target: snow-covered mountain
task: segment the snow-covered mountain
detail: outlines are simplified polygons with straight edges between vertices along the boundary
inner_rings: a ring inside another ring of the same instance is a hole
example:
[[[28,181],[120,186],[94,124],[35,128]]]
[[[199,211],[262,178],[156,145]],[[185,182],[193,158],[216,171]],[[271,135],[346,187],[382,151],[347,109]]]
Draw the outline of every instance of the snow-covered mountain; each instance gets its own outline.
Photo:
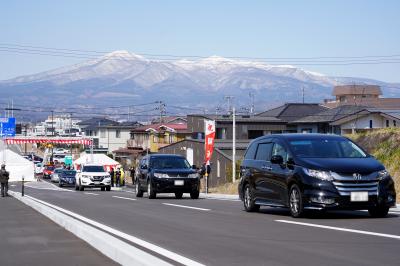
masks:
[[[250,101],[249,92],[255,93],[256,105],[269,106],[285,102],[293,102],[300,101],[303,87],[305,88],[305,97],[308,102],[319,102],[323,99],[331,97],[331,92],[334,85],[354,82],[380,85],[392,96],[399,96],[399,90],[390,90],[390,87],[396,85],[368,79],[331,77],[321,74],[286,65],[279,66],[271,65],[261,62],[234,60],[216,56],[197,60],[153,60],[125,51],[116,51],[93,60],[33,75],[23,76],[0,82],[0,91],[5,98],[13,98],[25,103],[39,102],[45,105],[57,106],[76,105],[80,104],[109,106],[118,103],[137,103],[161,100],[173,105],[214,107],[222,102],[224,95],[235,95],[236,105],[248,105]]]

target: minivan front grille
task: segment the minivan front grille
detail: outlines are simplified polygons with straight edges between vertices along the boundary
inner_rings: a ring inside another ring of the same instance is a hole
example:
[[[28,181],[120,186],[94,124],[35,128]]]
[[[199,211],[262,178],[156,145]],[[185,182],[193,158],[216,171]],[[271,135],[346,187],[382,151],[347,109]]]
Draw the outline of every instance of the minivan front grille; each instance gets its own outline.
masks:
[[[334,178],[333,183],[341,196],[350,196],[351,192],[368,192],[369,195],[378,195],[378,184],[379,186],[378,174],[375,172],[367,175],[353,174],[354,175],[344,174],[332,173]]]

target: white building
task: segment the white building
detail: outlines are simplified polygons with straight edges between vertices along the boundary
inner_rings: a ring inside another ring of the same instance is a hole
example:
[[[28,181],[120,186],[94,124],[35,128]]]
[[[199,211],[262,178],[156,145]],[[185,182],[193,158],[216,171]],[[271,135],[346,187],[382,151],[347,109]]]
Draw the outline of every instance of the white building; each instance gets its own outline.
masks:
[[[80,129],[78,124],[80,120],[72,118],[72,116],[67,114],[68,115],[58,115],[50,116],[44,121],[37,124],[33,129],[32,135],[37,136],[52,136],[54,131],[54,136],[74,136],[79,135]]]

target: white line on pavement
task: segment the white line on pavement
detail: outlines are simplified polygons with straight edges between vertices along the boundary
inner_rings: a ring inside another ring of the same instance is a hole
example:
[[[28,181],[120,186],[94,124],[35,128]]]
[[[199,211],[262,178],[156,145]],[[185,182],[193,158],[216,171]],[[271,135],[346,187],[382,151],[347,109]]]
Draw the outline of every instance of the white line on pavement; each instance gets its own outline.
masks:
[[[354,233],[383,237],[387,238],[391,238],[400,240],[400,235],[396,235],[386,234],[374,232],[359,230],[343,228],[330,226],[308,223],[298,222],[286,220],[274,220],[277,222],[306,226],[326,229]]]
[[[211,209],[200,208],[188,206],[182,205],[172,204],[166,203],[162,203],[165,205],[178,207],[183,208],[193,209],[197,210],[206,211],[211,211]]]
[[[181,264],[191,266],[204,266],[204,265],[195,261],[168,250],[156,245],[150,243],[118,230],[80,215],[57,206],[38,199],[30,196],[25,196],[32,199],[45,205],[61,212],[98,228],[103,228],[101,229],[111,234],[113,234],[128,241],[145,248],[156,253],[168,258]]]
[[[84,192],[84,194],[90,195],[94,195],[98,196],[99,194],[88,192]]]
[[[135,192],[126,190],[121,190],[124,192],[128,193],[135,194]]]
[[[133,198],[122,197],[116,196],[115,196],[111,196],[115,198],[130,200],[135,201],[137,200]]]

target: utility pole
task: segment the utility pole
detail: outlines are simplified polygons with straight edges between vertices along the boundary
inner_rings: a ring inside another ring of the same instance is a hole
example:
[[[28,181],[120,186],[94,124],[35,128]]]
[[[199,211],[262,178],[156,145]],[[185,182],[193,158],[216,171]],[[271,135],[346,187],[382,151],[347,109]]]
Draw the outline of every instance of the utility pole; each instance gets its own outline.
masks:
[[[227,95],[229,96],[224,96],[224,99],[228,101],[228,112],[231,113],[232,109],[232,104],[234,97],[234,96]]]
[[[302,102],[304,105],[305,101],[305,89],[303,85],[302,87]]]
[[[164,122],[163,121],[163,115],[165,115],[165,104],[161,101],[159,101],[159,105],[160,117],[160,123]]]
[[[233,122],[233,127],[232,144],[232,182],[235,182],[236,180],[236,124],[235,111],[235,107],[232,108]]]
[[[254,103],[254,96],[255,96],[253,92],[249,92],[249,95],[251,99],[250,114],[253,115],[255,110]]]

